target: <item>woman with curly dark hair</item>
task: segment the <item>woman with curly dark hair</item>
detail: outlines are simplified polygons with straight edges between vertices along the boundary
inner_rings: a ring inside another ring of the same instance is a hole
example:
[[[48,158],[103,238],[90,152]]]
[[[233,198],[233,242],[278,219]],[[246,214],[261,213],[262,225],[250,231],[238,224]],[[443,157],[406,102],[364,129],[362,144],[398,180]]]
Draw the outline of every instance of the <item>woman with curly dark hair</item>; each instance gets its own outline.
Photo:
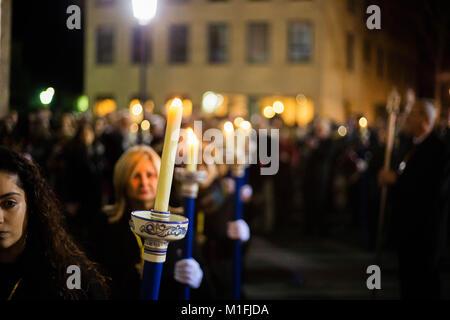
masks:
[[[66,231],[59,205],[54,194],[41,175],[36,165],[22,156],[5,148],[0,147],[0,299],[13,300],[28,299],[64,299],[69,300],[92,299],[105,299],[107,290],[106,279],[99,272],[96,265],[88,259]],[[81,287],[77,285],[71,276],[76,274],[79,269]]]

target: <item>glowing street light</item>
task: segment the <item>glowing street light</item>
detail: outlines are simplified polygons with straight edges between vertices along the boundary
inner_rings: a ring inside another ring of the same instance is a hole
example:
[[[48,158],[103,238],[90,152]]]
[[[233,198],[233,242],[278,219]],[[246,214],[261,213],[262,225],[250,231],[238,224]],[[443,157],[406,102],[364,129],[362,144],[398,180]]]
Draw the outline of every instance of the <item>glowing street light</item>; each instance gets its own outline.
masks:
[[[88,110],[89,106],[89,100],[87,96],[85,95],[81,95],[77,100],[77,110],[80,112],[84,112]]]
[[[138,20],[139,24],[144,25],[148,24],[151,19],[156,15],[157,5],[157,0],[132,0],[133,13],[134,17]]]
[[[213,92],[209,91],[208,91],[204,93],[202,101],[203,110],[208,113],[213,113],[219,104],[219,96]]]
[[[146,53],[146,26],[150,21],[151,19],[155,17],[157,8],[157,0],[132,0],[133,15],[137,19],[140,26],[140,57],[141,61],[140,74],[140,92],[142,104],[144,104],[147,99],[147,58],[145,57]]]
[[[43,90],[40,94],[40,100],[43,105],[47,105],[50,104],[53,98],[55,91],[51,86],[44,91]]]

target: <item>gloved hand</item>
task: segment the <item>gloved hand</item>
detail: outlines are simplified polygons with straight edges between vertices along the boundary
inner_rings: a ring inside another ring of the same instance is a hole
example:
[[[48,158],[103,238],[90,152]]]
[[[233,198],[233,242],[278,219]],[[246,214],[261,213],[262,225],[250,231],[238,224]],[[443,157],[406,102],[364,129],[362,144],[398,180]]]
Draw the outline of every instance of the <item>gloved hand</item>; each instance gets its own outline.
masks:
[[[175,280],[181,283],[188,285],[192,288],[195,289],[199,287],[202,281],[203,276],[203,272],[198,262],[192,258],[187,259],[183,259],[176,262],[175,267],[174,276]]]
[[[230,178],[223,178],[221,181],[223,189],[225,194],[230,194],[234,193],[235,189],[236,188],[234,179]]]
[[[239,240],[243,242],[245,242],[249,240],[250,236],[250,230],[248,224],[242,219],[234,221],[228,222],[227,227],[227,233],[228,237],[234,240]]]
[[[240,195],[242,202],[247,203],[251,200],[253,192],[252,188],[250,185],[246,184],[247,185],[242,186],[240,190]]]

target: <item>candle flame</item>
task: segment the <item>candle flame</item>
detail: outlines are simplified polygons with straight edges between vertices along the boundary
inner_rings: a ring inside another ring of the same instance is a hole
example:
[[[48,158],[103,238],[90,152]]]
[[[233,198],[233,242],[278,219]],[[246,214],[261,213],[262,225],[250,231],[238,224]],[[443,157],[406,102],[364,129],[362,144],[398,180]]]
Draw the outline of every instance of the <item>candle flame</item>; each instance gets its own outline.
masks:
[[[144,131],[146,131],[150,129],[150,122],[147,120],[143,120],[141,123],[141,129]]]
[[[241,117],[237,117],[236,119],[235,117],[234,124],[237,128],[238,126],[239,128],[240,124],[245,120]]]
[[[224,129],[227,134],[232,133],[234,130],[233,124],[229,121],[228,121],[224,123]]]
[[[143,108],[141,104],[139,103],[135,104],[132,108],[132,113],[137,116],[138,115],[139,115],[143,112]]]
[[[188,145],[190,146],[195,145],[193,146],[198,146],[199,142],[199,141],[192,128],[188,128],[187,130],[188,138],[187,136]]]
[[[366,118],[365,117],[361,117],[359,121],[359,124],[361,128],[366,128],[368,124],[368,122]]]
[[[183,104],[181,100],[182,99],[176,98],[175,97],[171,104],[171,107],[177,107],[182,108]]]
[[[240,124],[240,128],[245,131],[249,131],[251,128],[251,123],[248,121],[242,121]]]

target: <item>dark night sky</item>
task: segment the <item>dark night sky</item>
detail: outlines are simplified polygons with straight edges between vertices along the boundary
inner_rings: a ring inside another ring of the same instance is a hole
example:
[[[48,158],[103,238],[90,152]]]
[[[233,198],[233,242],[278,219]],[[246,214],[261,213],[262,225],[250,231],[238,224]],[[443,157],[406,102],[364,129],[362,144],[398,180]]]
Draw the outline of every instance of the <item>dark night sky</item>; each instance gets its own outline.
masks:
[[[80,1],[72,0],[41,0],[37,1],[21,0],[13,0],[12,26],[11,77],[11,106],[21,108],[27,105],[38,103],[38,94],[41,90],[51,86],[55,88],[55,104],[70,108],[74,97],[82,94],[83,82],[83,30],[67,30],[66,23],[68,15],[66,11],[67,7],[72,4],[80,5]],[[64,100],[65,95],[69,101]]]
[[[49,86],[53,86],[56,91],[53,105],[67,109],[71,108],[75,98],[82,93],[83,85],[83,30],[67,30],[66,21],[69,15],[65,11],[70,4],[78,4],[82,9],[83,20],[83,4],[85,0],[41,0],[37,1],[21,0],[13,0],[12,30],[11,92],[11,106],[20,109],[30,105],[38,105],[38,93]],[[382,10],[382,20],[383,26],[391,24],[390,31],[398,34],[402,39],[405,35],[415,37],[419,45],[418,52],[420,64],[417,68],[419,75],[419,95],[432,96],[433,88],[433,60],[424,46],[420,45],[423,40],[424,35],[419,33],[420,28],[411,21],[417,18],[423,18],[427,16],[421,8],[425,2],[434,4],[441,3],[449,7],[450,0],[374,0],[367,3],[380,3]],[[434,35],[433,28],[430,23],[426,31],[433,42]],[[447,53],[446,57],[447,67],[450,68],[450,60]]]

